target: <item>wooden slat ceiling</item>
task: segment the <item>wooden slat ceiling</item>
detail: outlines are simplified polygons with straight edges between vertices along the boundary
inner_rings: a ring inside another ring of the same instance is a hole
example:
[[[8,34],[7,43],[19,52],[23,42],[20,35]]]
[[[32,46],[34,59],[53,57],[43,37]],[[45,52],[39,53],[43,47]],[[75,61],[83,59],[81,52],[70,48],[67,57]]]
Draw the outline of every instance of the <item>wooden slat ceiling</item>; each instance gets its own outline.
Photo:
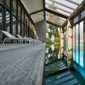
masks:
[[[70,17],[70,16],[76,9],[81,3],[77,3],[77,1],[76,0],[74,1],[73,0],[64,0],[64,1],[66,1],[74,5],[78,6],[75,8],[75,7],[72,7],[65,4],[63,3],[58,1],[58,0],[49,0],[52,3],[53,2],[54,4],[58,4],[58,5],[64,6],[61,8],[56,5],[56,6],[51,4],[47,2],[45,2],[45,4],[47,7],[45,7],[45,10],[46,12],[45,12],[45,15],[46,15],[46,21],[47,21],[47,23],[53,24],[52,25],[55,25],[55,26],[62,27],[63,23],[65,23],[66,20]],[[55,8],[56,10],[54,10],[50,8],[48,6]],[[67,9],[69,9],[69,11],[64,9],[63,7],[66,7]],[[58,11],[59,10],[62,11],[63,13],[62,13]],[[70,10],[74,10],[72,12]],[[67,13],[68,15],[64,14]],[[63,1],[63,0],[62,0]]]

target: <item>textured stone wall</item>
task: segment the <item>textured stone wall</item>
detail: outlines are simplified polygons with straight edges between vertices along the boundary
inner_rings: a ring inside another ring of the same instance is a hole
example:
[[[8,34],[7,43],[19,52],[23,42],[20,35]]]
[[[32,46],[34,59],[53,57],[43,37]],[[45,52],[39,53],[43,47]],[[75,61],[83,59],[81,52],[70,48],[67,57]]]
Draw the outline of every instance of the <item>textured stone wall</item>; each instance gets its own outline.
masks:
[[[42,42],[46,42],[46,21],[42,21],[37,23],[36,22],[35,27],[36,35],[34,35],[34,38],[37,39],[41,40]]]

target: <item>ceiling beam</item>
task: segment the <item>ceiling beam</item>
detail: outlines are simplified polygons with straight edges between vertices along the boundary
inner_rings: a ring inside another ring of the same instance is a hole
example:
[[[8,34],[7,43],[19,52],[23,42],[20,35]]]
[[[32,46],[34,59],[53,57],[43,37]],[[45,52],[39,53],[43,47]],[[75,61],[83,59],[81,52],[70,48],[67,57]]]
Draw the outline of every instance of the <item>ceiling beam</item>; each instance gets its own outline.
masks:
[[[50,4],[46,3],[46,4],[55,8],[63,11],[67,13],[72,14],[71,12],[67,11],[56,6],[54,6]]]
[[[43,2],[44,14],[44,20],[46,20],[45,11],[45,0],[42,0]]]
[[[54,23],[48,20],[46,20],[46,22],[55,26],[60,27],[61,27],[61,25]]]
[[[53,20],[53,22],[60,24],[64,24],[61,22],[59,22],[54,19],[53,18],[49,17],[48,19],[47,17],[47,20],[51,20],[52,22],[52,18]]]
[[[76,10],[75,9],[66,5],[61,3],[54,0],[49,0],[51,1],[58,4],[68,8],[72,10]]]
[[[54,18],[58,19],[58,17],[52,16],[51,14],[47,13],[45,14]],[[59,20],[65,21],[67,20],[62,19],[59,17]]]
[[[84,10],[85,10],[85,1],[82,1],[81,3],[71,15],[69,18],[69,20],[72,20],[73,19],[78,15]],[[67,24],[67,20],[63,23],[62,27],[63,27]]]
[[[42,11],[44,11],[44,9],[39,10],[31,13],[29,14],[32,15]]]
[[[49,8],[46,8],[45,10],[58,16],[62,17],[66,19],[70,17],[69,16],[56,11]]]
[[[65,0],[72,3],[76,5],[80,5],[80,4],[74,1],[70,0]]]
[[[55,20],[55,22],[60,22],[61,24],[65,22],[58,20],[60,19],[56,19],[54,18],[49,16],[49,17],[46,18],[49,19],[49,18]]]

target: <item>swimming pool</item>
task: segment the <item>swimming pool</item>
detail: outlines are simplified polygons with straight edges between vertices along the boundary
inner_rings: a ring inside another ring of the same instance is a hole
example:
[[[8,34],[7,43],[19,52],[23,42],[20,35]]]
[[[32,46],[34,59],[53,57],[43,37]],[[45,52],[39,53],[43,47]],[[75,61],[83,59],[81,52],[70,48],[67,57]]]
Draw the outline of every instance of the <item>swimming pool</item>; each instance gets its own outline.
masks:
[[[45,61],[45,66],[44,77],[44,81],[43,85],[69,85],[67,84],[72,85],[84,85],[85,83],[85,62],[84,64],[85,59],[84,54],[85,56],[84,51],[84,45],[64,45],[63,49],[64,49],[63,53],[63,58],[60,57],[61,54],[62,56],[61,51],[61,49],[59,44],[47,44],[46,46]]]

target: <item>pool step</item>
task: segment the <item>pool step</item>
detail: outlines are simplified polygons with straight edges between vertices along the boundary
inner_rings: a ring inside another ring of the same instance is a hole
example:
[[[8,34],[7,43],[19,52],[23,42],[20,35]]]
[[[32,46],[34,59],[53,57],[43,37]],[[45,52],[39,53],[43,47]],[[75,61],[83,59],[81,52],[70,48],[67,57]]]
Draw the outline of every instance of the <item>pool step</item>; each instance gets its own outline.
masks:
[[[69,74],[61,74],[57,76],[53,77],[52,77],[49,79],[45,80],[45,83],[49,83],[54,82],[57,80],[59,80],[67,76],[71,75],[71,73],[67,73]]]
[[[56,75],[46,79],[44,80],[56,79],[54,78],[58,79],[56,78],[62,78],[64,76],[71,74],[71,72],[70,71],[66,71],[62,73],[57,75],[56,77]]]
[[[82,85],[79,83],[75,84],[73,85]]]
[[[60,85],[69,85],[67,84],[71,85],[79,83],[78,82],[76,78],[72,75],[70,71],[66,71],[66,72],[60,74],[47,79],[45,79],[45,85],[57,85],[55,84]]]
[[[67,68],[67,67],[62,61],[58,61],[58,62],[52,64],[45,67],[45,73],[48,74],[50,73],[59,71]]]

